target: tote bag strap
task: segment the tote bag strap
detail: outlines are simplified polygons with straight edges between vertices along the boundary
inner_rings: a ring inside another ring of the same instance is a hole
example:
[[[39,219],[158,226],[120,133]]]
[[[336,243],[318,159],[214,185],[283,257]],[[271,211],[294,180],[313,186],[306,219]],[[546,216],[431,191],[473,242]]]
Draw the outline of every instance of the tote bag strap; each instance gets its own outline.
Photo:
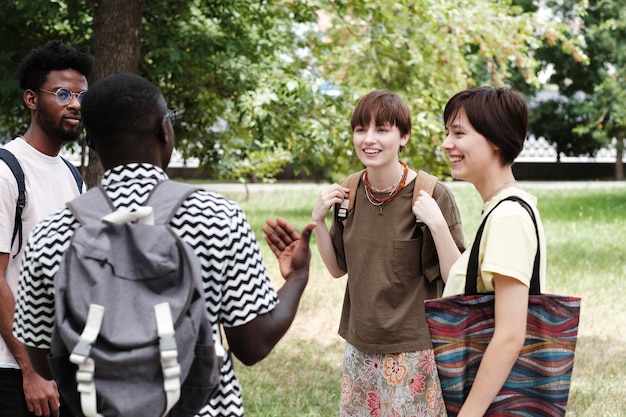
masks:
[[[484,218],[477,231],[471,251],[466,274],[465,295],[474,295],[478,294],[477,289],[477,285],[479,265],[478,258],[480,243],[487,218],[503,201],[516,201],[522,205],[530,215],[534,223],[537,240],[537,250],[535,256],[532,276],[530,286],[530,295],[537,295],[541,293],[539,277],[540,254],[539,235],[538,227],[535,215],[529,204],[521,198],[516,196],[509,196],[496,204],[488,213]]]

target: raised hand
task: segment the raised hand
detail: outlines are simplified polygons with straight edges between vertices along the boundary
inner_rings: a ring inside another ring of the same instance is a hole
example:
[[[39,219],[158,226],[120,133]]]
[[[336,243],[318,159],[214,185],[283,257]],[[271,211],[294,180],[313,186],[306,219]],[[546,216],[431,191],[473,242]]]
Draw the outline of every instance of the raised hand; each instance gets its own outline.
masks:
[[[309,269],[311,255],[309,243],[312,231],[316,226],[315,222],[308,223],[300,234],[292,225],[282,218],[277,218],[275,222],[271,219],[267,219],[266,225],[262,228],[265,234],[265,240],[279,261],[279,266],[281,274],[284,278],[288,278],[295,270]]]

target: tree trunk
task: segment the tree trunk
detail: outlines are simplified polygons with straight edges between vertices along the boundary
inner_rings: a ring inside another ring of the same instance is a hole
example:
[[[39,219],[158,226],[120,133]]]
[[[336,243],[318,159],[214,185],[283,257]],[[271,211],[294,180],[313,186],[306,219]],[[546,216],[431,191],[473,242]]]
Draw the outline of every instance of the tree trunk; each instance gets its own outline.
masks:
[[[616,166],[615,168],[616,180],[620,181],[624,180],[624,173],[623,154],[626,143],[625,144],[626,139],[618,139],[616,146]]]
[[[93,53],[95,61],[95,73],[93,78],[90,82],[94,82],[101,78],[120,72],[137,73],[141,57],[140,44],[140,34],[144,2],[140,0],[101,0],[95,3],[93,27],[94,31],[93,40]],[[99,184],[103,171],[99,158],[93,150],[89,148],[89,161],[85,180],[89,188]]]

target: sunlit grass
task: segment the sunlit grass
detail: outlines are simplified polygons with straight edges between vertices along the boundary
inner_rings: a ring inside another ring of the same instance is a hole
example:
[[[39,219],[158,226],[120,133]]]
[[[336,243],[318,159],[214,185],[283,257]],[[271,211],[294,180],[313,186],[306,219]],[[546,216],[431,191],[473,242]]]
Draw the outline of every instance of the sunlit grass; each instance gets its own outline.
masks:
[[[595,187],[582,183],[575,187],[551,186],[529,182],[521,185],[537,197],[548,244],[548,283],[550,293],[581,296],[583,300],[578,344],[567,417],[614,417],[626,415],[626,309],[623,284],[626,273],[626,188],[623,184]],[[345,286],[345,279],[334,280],[326,272],[313,243],[311,277],[295,321],[288,333],[267,359],[252,367],[246,367],[236,361],[237,372],[242,383],[246,416],[251,417],[336,416],[339,398],[341,366],[344,342],[336,335]],[[271,191],[229,192],[223,193],[238,202],[245,211],[258,239],[262,240],[261,227],[267,218],[284,217],[301,229],[309,220],[321,186],[304,186],[286,190],[276,187]],[[462,215],[467,244],[471,242],[479,221],[482,204],[479,196],[469,184],[453,183],[451,187]],[[279,288],[282,282],[274,257],[262,241],[261,247],[275,287]]]

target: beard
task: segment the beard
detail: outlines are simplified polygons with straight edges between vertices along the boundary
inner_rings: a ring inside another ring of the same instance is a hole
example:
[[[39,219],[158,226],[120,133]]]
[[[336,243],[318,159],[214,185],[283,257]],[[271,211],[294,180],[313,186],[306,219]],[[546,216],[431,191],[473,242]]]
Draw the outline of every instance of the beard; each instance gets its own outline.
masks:
[[[63,127],[62,123],[61,121],[58,125],[53,128],[52,133],[57,139],[64,143],[72,142],[76,142],[80,135],[82,124],[70,129]]]
[[[72,126],[68,127],[64,125],[63,118],[53,115],[46,106],[41,106],[38,108],[39,118],[39,122],[42,128],[52,137],[63,143],[72,142],[77,141],[81,133],[82,123],[76,126]]]

